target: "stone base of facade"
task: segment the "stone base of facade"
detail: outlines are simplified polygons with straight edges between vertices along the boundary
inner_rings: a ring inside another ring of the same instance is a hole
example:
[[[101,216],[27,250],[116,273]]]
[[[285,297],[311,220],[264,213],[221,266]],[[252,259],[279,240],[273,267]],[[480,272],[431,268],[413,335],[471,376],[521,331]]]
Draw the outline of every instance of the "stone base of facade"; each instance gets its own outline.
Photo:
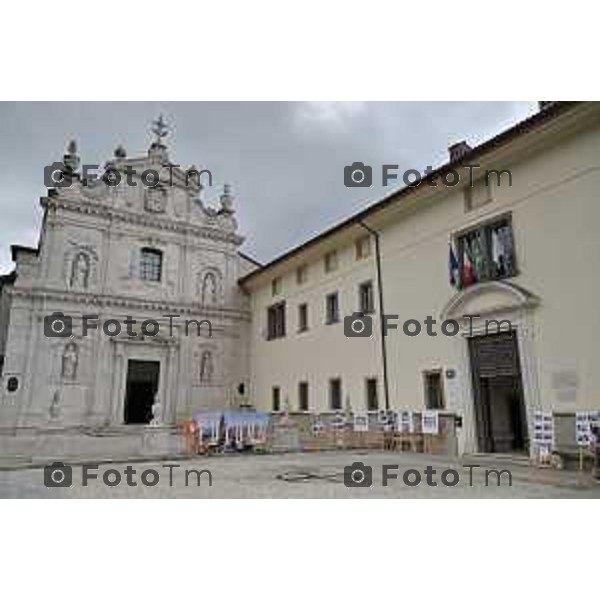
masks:
[[[175,427],[161,426],[128,426],[107,428],[22,428],[0,431],[0,455],[6,466],[14,466],[45,463],[55,460],[66,461],[144,459],[154,459],[182,454],[181,439]]]

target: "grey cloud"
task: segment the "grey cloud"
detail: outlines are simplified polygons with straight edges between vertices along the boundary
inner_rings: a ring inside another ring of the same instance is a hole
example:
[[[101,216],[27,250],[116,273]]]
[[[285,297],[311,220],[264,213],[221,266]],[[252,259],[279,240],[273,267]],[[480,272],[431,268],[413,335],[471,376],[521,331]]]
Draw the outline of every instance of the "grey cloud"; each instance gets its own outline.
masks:
[[[464,139],[477,144],[535,111],[534,102],[495,103],[473,102],[265,103],[208,102],[204,103],[170,103],[149,102],[140,103],[0,103],[0,167],[3,177],[0,192],[0,273],[10,269],[9,244],[36,245],[40,221],[39,197],[44,194],[43,167],[62,157],[68,139],[77,138],[83,162],[103,164],[121,143],[131,156],[145,153],[152,137],[148,125],[161,111],[175,128],[168,141],[172,160],[185,166],[195,164],[212,170],[216,187],[207,190],[206,199],[217,198],[222,183],[233,183],[240,227],[247,240],[243,250],[263,261],[271,258],[386,195],[391,190],[377,185],[369,189],[346,189],[343,184],[343,166],[358,160],[368,164],[397,163],[401,169],[420,168],[444,162],[449,144]]]

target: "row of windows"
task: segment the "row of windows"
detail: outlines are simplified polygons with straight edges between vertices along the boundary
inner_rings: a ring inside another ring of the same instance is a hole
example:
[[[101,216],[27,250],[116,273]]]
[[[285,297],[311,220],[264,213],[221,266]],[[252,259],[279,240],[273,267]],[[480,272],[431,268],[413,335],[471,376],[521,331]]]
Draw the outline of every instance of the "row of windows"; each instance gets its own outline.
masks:
[[[379,410],[378,389],[377,378],[367,378],[365,381],[365,406],[368,411],[375,411]],[[329,408],[334,411],[343,409],[342,380],[338,378],[329,379]],[[309,384],[306,380],[298,383],[296,407],[298,411],[309,411],[311,408],[309,389]],[[278,385],[272,388],[272,410],[275,412],[281,411],[284,407],[282,406],[281,389]],[[292,406],[286,408],[292,409]]]
[[[429,410],[441,410],[445,408],[441,370],[424,371],[423,377],[425,397],[425,407]],[[330,411],[343,410],[342,378],[331,378],[329,382],[328,395],[328,404]],[[370,377],[365,379],[365,406],[367,411],[376,411],[380,409],[379,402],[378,382],[376,378]],[[309,411],[311,407],[309,389],[309,383],[305,381],[298,382],[296,410],[301,411]],[[272,409],[275,413],[284,409],[282,405],[281,390],[280,386],[273,386],[272,391]],[[286,409],[293,410],[289,405]]]
[[[503,279],[517,275],[517,266],[513,238],[511,216],[506,215],[478,225],[460,233],[454,237],[455,255],[452,260],[453,276],[453,285],[464,288],[479,282]],[[267,309],[268,340],[286,336],[286,306],[283,300]],[[365,314],[373,313],[375,308],[373,283],[368,281],[360,284],[358,291],[358,310]],[[340,303],[338,291],[325,296],[325,324],[337,323],[340,319]],[[298,305],[298,329],[301,333],[309,328],[309,312],[307,303]],[[325,260],[326,270],[336,264],[337,254],[333,252],[326,255]],[[357,256],[363,257],[367,251],[362,245],[362,238],[357,243]],[[281,292],[281,280],[276,278],[273,282],[273,294]],[[305,266],[299,268],[298,281],[306,279]],[[368,237],[363,239],[369,241]]]
[[[271,340],[286,336],[286,303],[283,301],[267,307],[267,339]],[[358,287],[358,310],[366,315],[375,311],[373,281],[367,281],[362,283]],[[326,295],[325,300],[325,324],[333,324],[340,321],[340,305],[338,292],[334,292]],[[298,332],[303,332],[309,330],[309,311],[307,303],[302,303],[298,305]]]
[[[465,287],[474,283],[511,277],[517,275],[517,269],[512,230],[511,214],[481,224],[462,232],[454,237],[460,285]],[[358,239],[355,243],[355,260],[361,260],[371,255],[371,241],[369,236],[365,236]],[[334,250],[324,256],[324,269],[326,273],[334,271],[338,268],[338,252]],[[296,281],[298,285],[304,284],[308,279],[308,267],[305,263],[296,269]],[[276,296],[282,292],[282,279],[278,277],[272,280],[272,295]]]
[[[367,235],[356,240],[355,245],[355,260],[361,260],[368,258],[371,254],[371,238]],[[323,262],[325,274],[338,270],[339,262],[337,249],[329,252],[324,257]],[[304,264],[296,268],[296,283],[303,286],[308,280],[308,265]],[[282,292],[282,282],[280,277],[275,277],[270,284],[273,297]]]

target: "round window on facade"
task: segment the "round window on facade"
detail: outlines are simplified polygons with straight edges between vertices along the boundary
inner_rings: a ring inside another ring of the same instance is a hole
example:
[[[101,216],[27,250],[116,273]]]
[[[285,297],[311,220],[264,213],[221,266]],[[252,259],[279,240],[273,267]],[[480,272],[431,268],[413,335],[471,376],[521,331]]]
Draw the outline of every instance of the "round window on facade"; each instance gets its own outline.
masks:
[[[19,386],[19,381],[17,377],[9,377],[7,383],[7,391],[10,392],[15,392],[18,390]]]

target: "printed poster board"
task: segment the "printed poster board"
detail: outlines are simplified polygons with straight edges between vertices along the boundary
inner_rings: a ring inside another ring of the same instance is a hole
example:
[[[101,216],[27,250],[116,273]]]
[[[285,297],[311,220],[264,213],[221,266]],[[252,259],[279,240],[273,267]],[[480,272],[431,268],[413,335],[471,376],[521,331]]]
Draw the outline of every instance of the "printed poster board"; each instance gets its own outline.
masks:
[[[425,434],[432,434],[437,435],[439,432],[439,414],[437,411],[425,410],[422,414],[422,432]]]

